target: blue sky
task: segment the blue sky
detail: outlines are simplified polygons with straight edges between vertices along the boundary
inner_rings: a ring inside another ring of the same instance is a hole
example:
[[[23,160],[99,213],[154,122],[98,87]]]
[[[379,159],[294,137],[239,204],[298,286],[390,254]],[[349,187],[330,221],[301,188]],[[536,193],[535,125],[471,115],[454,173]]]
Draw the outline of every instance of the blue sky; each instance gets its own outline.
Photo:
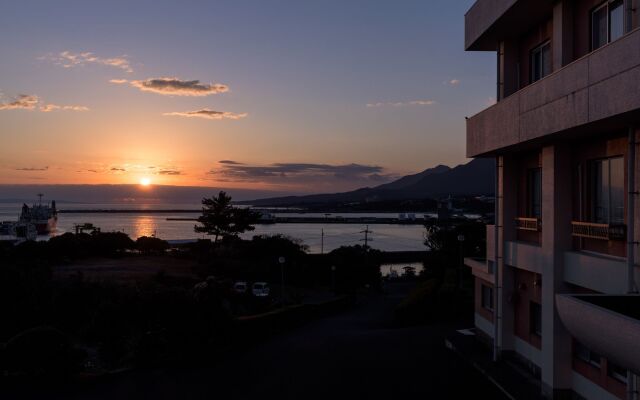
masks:
[[[134,183],[148,174],[155,184],[244,187],[302,192],[346,189],[372,185],[442,163],[452,165],[464,162],[464,117],[484,109],[493,99],[495,88],[495,55],[463,52],[464,14],[474,1],[257,1],[34,1],[4,2],[0,7],[1,50],[0,73],[0,140],[9,146],[0,147],[0,183]],[[197,80],[203,85],[220,84],[229,90],[201,94],[140,90],[155,78],[175,78],[181,83]],[[63,53],[75,56],[88,52],[92,55],[64,68]],[[103,60],[115,59],[127,60],[128,69]],[[35,96],[26,106],[16,100],[21,95]],[[235,161],[232,171],[222,160]],[[126,79],[127,83],[115,84],[109,81]]]

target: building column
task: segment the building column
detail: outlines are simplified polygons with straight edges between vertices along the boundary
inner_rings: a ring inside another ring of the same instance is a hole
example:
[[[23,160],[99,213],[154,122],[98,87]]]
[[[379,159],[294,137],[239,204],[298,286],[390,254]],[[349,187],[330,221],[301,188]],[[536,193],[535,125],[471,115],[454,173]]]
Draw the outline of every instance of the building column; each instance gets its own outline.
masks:
[[[553,70],[556,71],[574,60],[573,45],[573,0],[563,0],[556,3],[553,10],[553,31],[552,48]]]
[[[571,338],[559,318],[556,308],[555,294],[566,292],[563,276],[564,262],[564,253],[572,248],[570,225],[572,213],[572,204],[571,181],[572,177],[571,154],[569,148],[557,145],[544,147],[542,151],[542,252],[544,259],[542,278],[542,340],[541,369],[543,394],[551,398],[565,398],[571,387],[572,361],[571,346]]]
[[[637,244],[640,243],[640,195],[636,194],[634,204],[634,212],[635,216],[634,221],[634,259],[636,267],[635,272],[635,288],[640,290],[640,270],[637,266],[640,264],[640,246]],[[640,191],[640,128],[635,128],[635,148],[636,152],[635,159],[635,185],[631,191],[636,192]]]
[[[497,100],[499,101],[507,97],[516,92],[520,89],[519,63],[518,62],[519,51],[517,43],[514,39],[499,42],[498,55],[498,87]]]
[[[499,176],[501,200],[500,217],[500,246],[499,285],[501,289],[500,307],[501,311],[500,342],[500,346],[503,351],[513,351],[515,346],[514,323],[514,307],[513,303],[509,301],[510,294],[514,292],[514,266],[510,266],[504,263],[505,250],[507,242],[516,240],[515,219],[517,217],[518,169],[518,156],[508,155],[501,157],[503,167]]]

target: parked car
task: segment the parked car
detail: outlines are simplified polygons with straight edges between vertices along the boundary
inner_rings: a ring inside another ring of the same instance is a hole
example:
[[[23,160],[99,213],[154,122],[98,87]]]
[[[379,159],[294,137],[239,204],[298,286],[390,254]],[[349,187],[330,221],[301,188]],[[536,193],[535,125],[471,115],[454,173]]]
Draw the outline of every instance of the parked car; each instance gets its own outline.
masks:
[[[240,281],[238,282],[237,282],[233,285],[233,289],[236,293],[241,294],[246,294],[248,289],[248,285],[247,282]]]
[[[268,297],[270,293],[270,289],[267,282],[255,282],[252,286],[252,294],[257,297]]]

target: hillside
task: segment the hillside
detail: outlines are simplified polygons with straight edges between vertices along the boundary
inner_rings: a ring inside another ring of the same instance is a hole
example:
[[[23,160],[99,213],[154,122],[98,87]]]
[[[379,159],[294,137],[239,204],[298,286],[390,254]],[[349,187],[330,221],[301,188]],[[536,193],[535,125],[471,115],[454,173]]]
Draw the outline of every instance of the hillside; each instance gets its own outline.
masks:
[[[327,204],[344,203],[353,203],[432,198],[447,195],[492,195],[494,188],[494,159],[475,159],[468,163],[457,166],[453,168],[441,165],[428,169],[416,174],[406,176],[392,182],[371,188],[363,188],[348,192],[299,196],[292,196],[269,198],[243,202],[257,206],[293,206]]]

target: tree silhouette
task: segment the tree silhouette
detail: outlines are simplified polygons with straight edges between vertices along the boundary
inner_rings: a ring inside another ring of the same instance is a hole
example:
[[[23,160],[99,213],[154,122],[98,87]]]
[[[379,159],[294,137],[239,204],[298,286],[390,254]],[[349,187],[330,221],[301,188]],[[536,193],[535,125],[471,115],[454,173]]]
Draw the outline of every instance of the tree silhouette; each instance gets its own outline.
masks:
[[[220,191],[217,197],[207,198],[202,198],[203,211],[202,215],[197,219],[201,225],[194,226],[195,232],[208,234],[214,236],[214,242],[217,242],[220,238],[224,239],[237,236],[247,231],[252,231],[255,229],[254,224],[258,222],[259,218],[259,214],[247,208],[237,208],[232,206],[231,202],[232,198],[223,191]]]

